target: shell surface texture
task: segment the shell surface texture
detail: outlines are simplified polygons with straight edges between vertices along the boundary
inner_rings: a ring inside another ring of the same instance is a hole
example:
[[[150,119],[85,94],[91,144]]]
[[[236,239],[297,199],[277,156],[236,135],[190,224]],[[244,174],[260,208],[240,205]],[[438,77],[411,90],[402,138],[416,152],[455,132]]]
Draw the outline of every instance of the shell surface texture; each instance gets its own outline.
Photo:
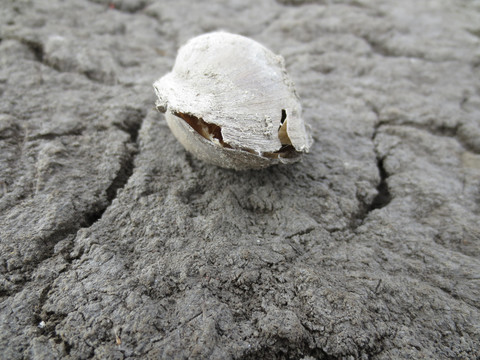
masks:
[[[293,85],[286,72],[283,58],[275,54],[254,40],[238,35],[222,32],[215,32],[202,35],[189,40],[179,51],[172,71],[156,81],[153,85],[158,99],[156,103],[157,109],[164,112],[167,123],[173,133],[182,145],[197,158],[218,166],[239,170],[264,168],[271,165],[298,161],[303,153],[308,151],[312,141],[301,116],[301,106]]]

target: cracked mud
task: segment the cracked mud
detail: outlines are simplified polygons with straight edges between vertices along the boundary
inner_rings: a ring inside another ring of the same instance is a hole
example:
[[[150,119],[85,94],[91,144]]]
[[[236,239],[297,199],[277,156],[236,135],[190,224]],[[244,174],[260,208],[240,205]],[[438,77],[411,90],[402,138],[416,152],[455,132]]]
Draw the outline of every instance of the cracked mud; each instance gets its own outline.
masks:
[[[0,8],[0,326],[0,359],[142,359],[146,358],[241,359],[474,359],[480,357],[480,66],[480,5],[469,1],[402,2],[372,1],[250,1],[239,3],[136,0],[124,1],[83,0],[22,2],[7,0]],[[283,56],[302,101],[305,119],[311,126],[316,143],[300,164],[237,173],[201,163],[185,152],[170,133],[163,116],[154,109],[153,81],[171,69],[178,46],[191,37],[218,28],[252,37]]]

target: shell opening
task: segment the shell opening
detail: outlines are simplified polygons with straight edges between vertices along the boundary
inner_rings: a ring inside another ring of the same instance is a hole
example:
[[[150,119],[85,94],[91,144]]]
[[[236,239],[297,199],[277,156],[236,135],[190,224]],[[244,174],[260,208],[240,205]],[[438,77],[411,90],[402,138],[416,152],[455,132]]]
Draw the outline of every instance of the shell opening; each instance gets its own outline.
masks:
[[[300,153],[296,151],[288,135],[287,130],[287,114],[285,109],[281,109],[281,116],[280,125],[278,129],[278,137],[281,143],[281,148],[274,152],[266,152],[262,154],[264,157],[273,158],[293,158],[298,157]]]
[[[230,145],[224,142],[221,131],[221,127],[217,125],[208,123],[202,119],[186,113],[174,112],[173,114],[186,122],[200,135],[206,139],[220,146],[227,148],[232,148]],[[300,155],[299,154],[292,145],[287,133],[287,118],[286,112],[283,108],[282,111],[281,124],[278,131],[278,136],[281,143],[281,148],[274,152],[264,152],[260,155],[267,158],[294,158]],[[248,148],[239,148],[239,150],[245,151],[256,155],[256,152]]]
[[[281,125],[279,127],[278,132],[278,136],[282,146],[287,145],[292,145],[292,143],[288,135],[287,130],[287,117],[285,109],[282,109]]]
[[[218,144],[224,147],[230,148],[230,146],[224,142],[221,132],[221,127],[214,124],[207,123],[202,119],[186,113],[175,112],[174,115],[182,119],[188,123],[193,129],[203,137],[208,140]]]
[[[281,125],[283,125],[285,121],[287,116],[286,111],[285,109],[282,109],[281,114],[282,112],[281,121]]]

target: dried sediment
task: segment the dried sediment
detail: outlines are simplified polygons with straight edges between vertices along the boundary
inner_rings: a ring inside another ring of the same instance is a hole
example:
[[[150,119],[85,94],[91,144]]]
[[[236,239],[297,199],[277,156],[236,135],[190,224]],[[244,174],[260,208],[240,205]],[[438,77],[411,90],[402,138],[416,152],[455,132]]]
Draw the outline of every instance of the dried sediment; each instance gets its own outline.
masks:
[[[37,358],[274,358],[479,358],[479,216],[479,126],[478,7],[472,2],[364,2],[264,1],[210,6],[184,1],[129,1],[124,3],[75,0],[66,2],[41,0],[33,2],[7,2],[0,8],[0,230],[0,357],[8,359]],[[249,36],[282,55],[302,101],[303,116],[311,126],[315,142],[301,163],[239,173],[195,161],[170,134],[166,122],[155,109],[151,81],[172,68],[178,47],[192,37],[218,28]]]

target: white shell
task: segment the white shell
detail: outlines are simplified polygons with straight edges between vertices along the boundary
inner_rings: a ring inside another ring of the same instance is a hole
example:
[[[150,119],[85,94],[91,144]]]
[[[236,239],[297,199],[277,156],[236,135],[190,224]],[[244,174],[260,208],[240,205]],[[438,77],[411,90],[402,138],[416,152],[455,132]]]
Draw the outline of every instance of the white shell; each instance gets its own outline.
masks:
[[[290,163],[298,160],[302,152],[307,152],[312,142],[301,117],[301,107],[292,82],[287,76],[283,59],[253,40],[245,37],[224,32],[215,32],[193,38],[179,50],[173,70],[153,84],[158,98],[157,109],[166,112],[166,120],[173,133],[186,149],[202,160],[223,167],[237,169],[262,168],[278,163]]]

